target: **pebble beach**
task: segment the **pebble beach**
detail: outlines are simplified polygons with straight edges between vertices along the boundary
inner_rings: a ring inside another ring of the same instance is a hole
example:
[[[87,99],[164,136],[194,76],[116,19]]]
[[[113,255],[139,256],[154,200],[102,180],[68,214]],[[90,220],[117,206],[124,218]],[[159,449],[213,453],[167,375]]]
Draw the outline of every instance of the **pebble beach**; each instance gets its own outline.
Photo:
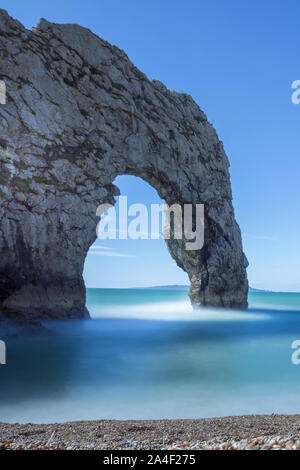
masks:
[[[300,415],[251,415],[247,416],[201,419],[138,421],[123,421],[107,420],[70,422],[54,424],[14,424],[0,423],[0,450],[24,450],[28,449],[47,450],[79,450],[84,449],[107,450],[232,450],[300,450]]]

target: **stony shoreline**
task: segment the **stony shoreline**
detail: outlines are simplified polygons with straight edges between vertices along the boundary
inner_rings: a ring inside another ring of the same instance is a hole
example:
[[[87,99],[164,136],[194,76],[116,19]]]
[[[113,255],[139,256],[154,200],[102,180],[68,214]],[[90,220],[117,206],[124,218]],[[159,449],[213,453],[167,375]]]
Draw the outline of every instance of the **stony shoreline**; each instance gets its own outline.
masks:
[[[79,449],[124,450],[150,450],[191,449],[197,450],[208,449],[233,450],[237,449],[276,450],[300,450],[300,415],[250,415],[246,416],[200,419],[173,420],[125,421],[107,420],[70,422],[54,424],[14,424],[0,423],[0,449],[5,450],[33,449],[48,450],[62,449],[73,450]]]

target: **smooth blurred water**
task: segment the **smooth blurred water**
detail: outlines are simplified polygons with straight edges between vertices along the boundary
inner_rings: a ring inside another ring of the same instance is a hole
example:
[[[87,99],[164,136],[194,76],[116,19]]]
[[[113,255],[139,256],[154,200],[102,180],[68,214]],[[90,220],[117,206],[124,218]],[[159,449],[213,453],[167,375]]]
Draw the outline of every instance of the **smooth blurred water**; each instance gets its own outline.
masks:
[[[88,306],[93,319],[81,321],[64,321],[46,324],[47,330],[42,333],[20,337],[13,337],[7,340],[7,366],[0,365],[0,421],[15,422],[53,422],[83,419],[114,419],[190,418],[259,413],[299,413],[300,367],[291,364],[292,342],[300,337],[300,294],[250,293],[249,298],[249,309],[245,311],[202,309],[193,312],[188,301],[186,292],[173,290],[148,290],[88,289]]]

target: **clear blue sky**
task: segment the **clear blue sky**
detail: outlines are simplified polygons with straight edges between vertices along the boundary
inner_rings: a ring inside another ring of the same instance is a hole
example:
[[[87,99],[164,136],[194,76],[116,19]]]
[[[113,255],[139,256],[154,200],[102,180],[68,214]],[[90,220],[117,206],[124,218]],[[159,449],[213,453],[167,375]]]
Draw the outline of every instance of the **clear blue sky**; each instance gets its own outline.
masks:
[[[296,106],[291,103],[291,82],[300,78],[299,63],[299,30],[300,2],[293,0],[244,0],[185,0],[110,0],[60,1],[54,0],[50,2],[2,0],[1,6],[28,27],[35,26],[41,16],[53,22],[78,23],[89,28],[103,38],[125,50],[133,62],[151,79],[159,79],[170,88],[191,94],[215,126],[231,162],[231,173],[236,216],[242,230],[244,247],[250,263],[248,271],[250,283],[255,287],[279,290],[300,291],[300,219],[299,214],[300,188],[299,181],[300,169],[299,146],[300,105]],[[187,279],[173,263],[162,241],[147,241],[135,242],[109,241],[112,251],[136,257],[90,255],[86,265],[85,275],[88,285],[106,286],[111,285],[123,286],[182,283]],[[144,183],[123,177],[120,181],[122,192],[130,191],[130,196],[137,202],[156,202],[157,194]],[[103,280],[103,266],[105,262],[105,275]]]

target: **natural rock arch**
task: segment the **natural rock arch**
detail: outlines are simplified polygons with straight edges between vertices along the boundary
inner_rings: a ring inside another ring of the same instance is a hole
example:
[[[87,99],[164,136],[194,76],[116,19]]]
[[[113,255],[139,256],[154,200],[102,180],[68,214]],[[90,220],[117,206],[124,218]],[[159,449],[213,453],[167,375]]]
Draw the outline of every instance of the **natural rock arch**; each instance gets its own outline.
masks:
[[[112,183],[116,176],[126,174],[140,176],[153,186],[167,203],[205,203],[205,245],[201,251],[185,251],[181,242],[172,240],[168,243],[171,254],[179,265],[188,273],[191,281],[190,297],[195,304],[235,307],[246,307],[248,287],[246,272],[247,261],[243,253],[240,230],[234,218],[228,160],[216,133],[204,114],[190,96],[169,91],[161,82],[151,81],[132,64],[124,52],[101,39],[85,28],[75,25],[60,25],[41,20],[36,29],[28,30],[1,9],[0,14],[0,78],[6,82],[7,103],[0,106],[0,201],[0,308],[3,315],[35,318],[78,317],[85,315],[85,290],[82,273],[85,257],[96,236],[95,229],[98,219],[95,215],[97,205],[105,202],[114,203],[114,196],[119,192]]]

